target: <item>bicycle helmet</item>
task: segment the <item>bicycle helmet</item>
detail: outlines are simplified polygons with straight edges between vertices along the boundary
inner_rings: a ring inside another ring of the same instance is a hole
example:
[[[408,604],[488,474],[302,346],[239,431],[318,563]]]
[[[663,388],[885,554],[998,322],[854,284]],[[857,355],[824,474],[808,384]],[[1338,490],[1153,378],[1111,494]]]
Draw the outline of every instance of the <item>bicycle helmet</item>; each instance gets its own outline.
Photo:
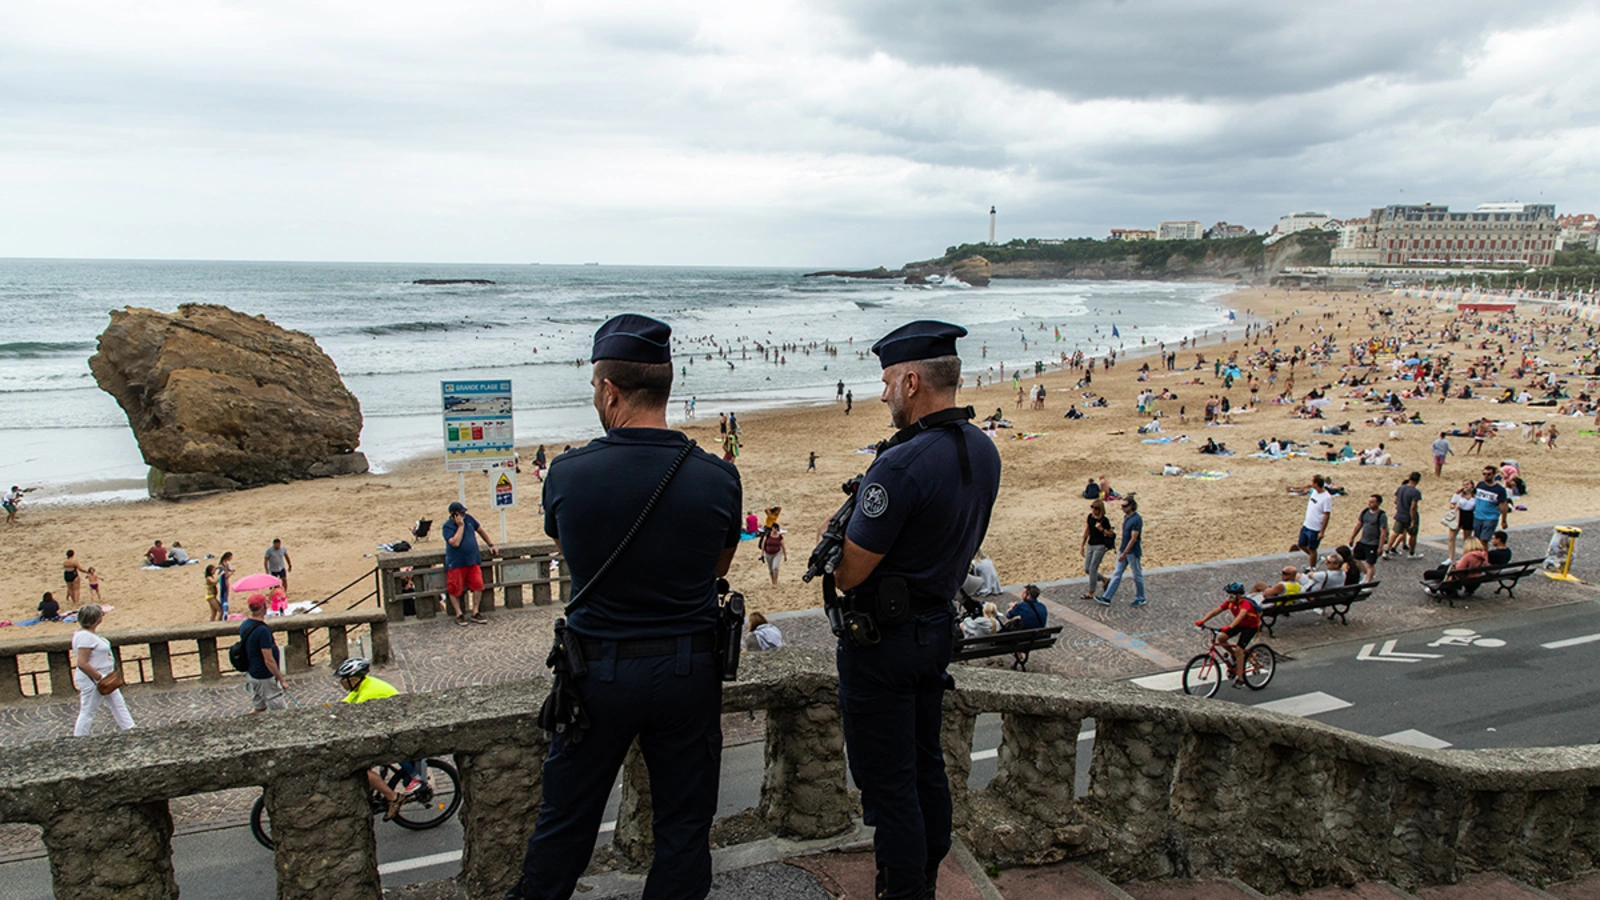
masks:
[[[1244,585],[1236,581],[1228,584],[1225,588],[1225,592],[1230,595],[1243,595],[1246,593]]]
[[[335,677],[341,680],[349,678],[365,677],[369,673],[371,666],[370,661],[364,658],[353,657],[345,660],[337,667],[334,673]]]

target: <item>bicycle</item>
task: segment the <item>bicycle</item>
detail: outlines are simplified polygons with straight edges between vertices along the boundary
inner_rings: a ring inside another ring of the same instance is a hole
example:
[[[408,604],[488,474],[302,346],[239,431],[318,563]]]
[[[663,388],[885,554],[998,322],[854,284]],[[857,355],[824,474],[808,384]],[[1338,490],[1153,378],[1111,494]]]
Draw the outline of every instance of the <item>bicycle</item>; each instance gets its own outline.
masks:
[[[392,821],[402,828],[418,831],[437,828],[457,812],[462,800],[459,785],[459,774],[453,765],[441,759],[429,758],[424,763],[419,777],[423,785],[409,795],[406,802]],[[250,829],[257,842],[269,850],[276,849],[271,834],[270,817],[265,809],[264,795],[255,802],[250,815]],[[398,765],[388,764],[377,767],[384,782],[399,792],[408,780]],[[369,791],[369,803],[373,816],[380,817],[387,812],[388,804],[378,791]]]
[[[1202,630],[1211,632],[1211,644],[1207,651],[1191,659],[1183,672],[1182,685],[1185,693],[1194,696],[1213,697],[1224,680],[1234,678],[1236,673],[1232,654],[1226,645],[1219,641],[1220,629],[1208,626],[1200,626]],[[1265,643],[1254,643],[1246,650],[1243,681],[1253,690],[1263,689],[1269,684],[1275,672],[1276,653]]]

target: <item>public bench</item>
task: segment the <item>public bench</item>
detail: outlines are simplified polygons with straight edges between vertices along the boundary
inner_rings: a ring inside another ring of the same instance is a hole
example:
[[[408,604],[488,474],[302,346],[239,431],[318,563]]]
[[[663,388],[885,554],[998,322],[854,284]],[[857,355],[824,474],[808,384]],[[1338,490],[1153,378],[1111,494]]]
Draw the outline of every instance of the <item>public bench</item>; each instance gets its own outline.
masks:
[[[1278,616],[1309,610],[1322,610],[1329,620],[1336,618],[1343,624],[1348,625],[1347,614],[1353,604],[1370,598],[1381,581],[1372,581],[1286,596],[1281,598],[1270,598],[1282,602],[1266,602],[1262,610],[1262,623],[1269,636],[1274,636],[1273,627]]]
[[[1441,581],[1420,580],[1423,587],[1437,601],[1448,601],[1451,607],[1461,593],[1472,594],[1479,586],[1489,583],[1497,584],[1495,594],[1505,591],[1510,599],[1515,599],[1514,588],[1521,579],[1540,569],[1544,562],[1544,557],[1514,561],[1503,565],[1468,570],[1464,573],[1449,572]]]
[[[1064,626],[1049,626],[1043,628],[1002,631],[989,635],[968,638],[964,637],[955,640],[951,660],[957,662],[1010,654],[1014,657],[1012,668],[1021,671],[1025,669],[1031,651],[1046,649],[1054,645]]]

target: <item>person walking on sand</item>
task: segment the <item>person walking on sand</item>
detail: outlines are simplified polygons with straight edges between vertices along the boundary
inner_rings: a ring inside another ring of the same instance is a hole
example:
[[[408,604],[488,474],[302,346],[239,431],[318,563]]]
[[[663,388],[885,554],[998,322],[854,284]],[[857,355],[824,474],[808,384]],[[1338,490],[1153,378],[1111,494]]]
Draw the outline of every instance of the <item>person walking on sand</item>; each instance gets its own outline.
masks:
[[[1142,516],[1137,512],[1138,506],[1136,498],[1131,494],[1122,497],[1121,508],[1124,514],[1121,542],[1122,549],[1117,558],[1117,564],[1104,594],[1095,598],[1100,605],[1110,606],[1126,570],[1132,569],[1136,592],[1136,597],[1131,606],[1140,607],[1146,603],[1145,582],[1142,571],[1142,542],[1143,525]]]
[[[848,417],[853,407],[853,390],[847,390],[845,396],[845,413]]]
[[[785,557],[784,532],[776,522],[767,526],[765,535],[761,538],[761,556],[768,569],[772,585],[776,586],[778,582],[779,567]]]
[[[283,545],[281,539],[275,538],[270,547],[264,551],[264,565],[268,574],[278,579],[282,588],[287,592],[288,588],[288,576],[292,569],[292,561],[286,549]]]
[[[63,564],[63,579],[67,588],[69,605],[73,608],[78,607],[82,576],[86,571],[79,560],[75,556],[75,550],[68,549]]]
[[[815,451],[811,451],[809,454],[808,466],[806,471],[809,473],[815,473],[817,470],[816,465],[817,455]]]
[[[96,633],[103,620],[103,609],[95,604],[87,604],[78,611],[79,630],[72,637],[74,685],[80,690],[80,708],[73,734],[77,737],[87,737],[102,705],[109,708],[116,726],[122,730],[133,729],[135,724],[127,708],[119,686],[114,686],[115,662],[110,641]]]
[[[0,501],[0,507],[3,507],[7,514],[5,524],[10,525],[16,522],[17,516],[23,497],[27,490],[14,485],[5,493]]]
[[[1331,518],[1332,506],[1332,495],[1327,489],[1325,476],[1316,473],[1312,479],[1308,496],[1307,510],[1295,545],[1290,547],[1290,552],[1305,552],[1308,557],[1308,569],[1314,569],[1317,562],[1317,550]]]
[[[1440,477],[1446,456],[1453,455],[1453,449],[1447,438],[1447,432],[1441,431],[1438,438],[1432,444],[1432,451],[1436,477]]]
[[[98,604],[102,599],[100,590],[101,578],[98,574],[95,567],[91,566],[85,571],[84,578],[88,584],[91,596],[91,600]]]

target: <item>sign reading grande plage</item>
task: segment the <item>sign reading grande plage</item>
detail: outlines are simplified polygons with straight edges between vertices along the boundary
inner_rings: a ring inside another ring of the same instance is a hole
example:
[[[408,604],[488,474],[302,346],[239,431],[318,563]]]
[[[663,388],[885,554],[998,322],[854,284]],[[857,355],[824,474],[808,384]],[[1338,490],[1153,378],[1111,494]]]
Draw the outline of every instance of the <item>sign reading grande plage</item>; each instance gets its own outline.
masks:
[[[488,380],[484,381],[441,381],[446,470],[450,472],[483,471],[511,461],[515,455],[511,380]]]

